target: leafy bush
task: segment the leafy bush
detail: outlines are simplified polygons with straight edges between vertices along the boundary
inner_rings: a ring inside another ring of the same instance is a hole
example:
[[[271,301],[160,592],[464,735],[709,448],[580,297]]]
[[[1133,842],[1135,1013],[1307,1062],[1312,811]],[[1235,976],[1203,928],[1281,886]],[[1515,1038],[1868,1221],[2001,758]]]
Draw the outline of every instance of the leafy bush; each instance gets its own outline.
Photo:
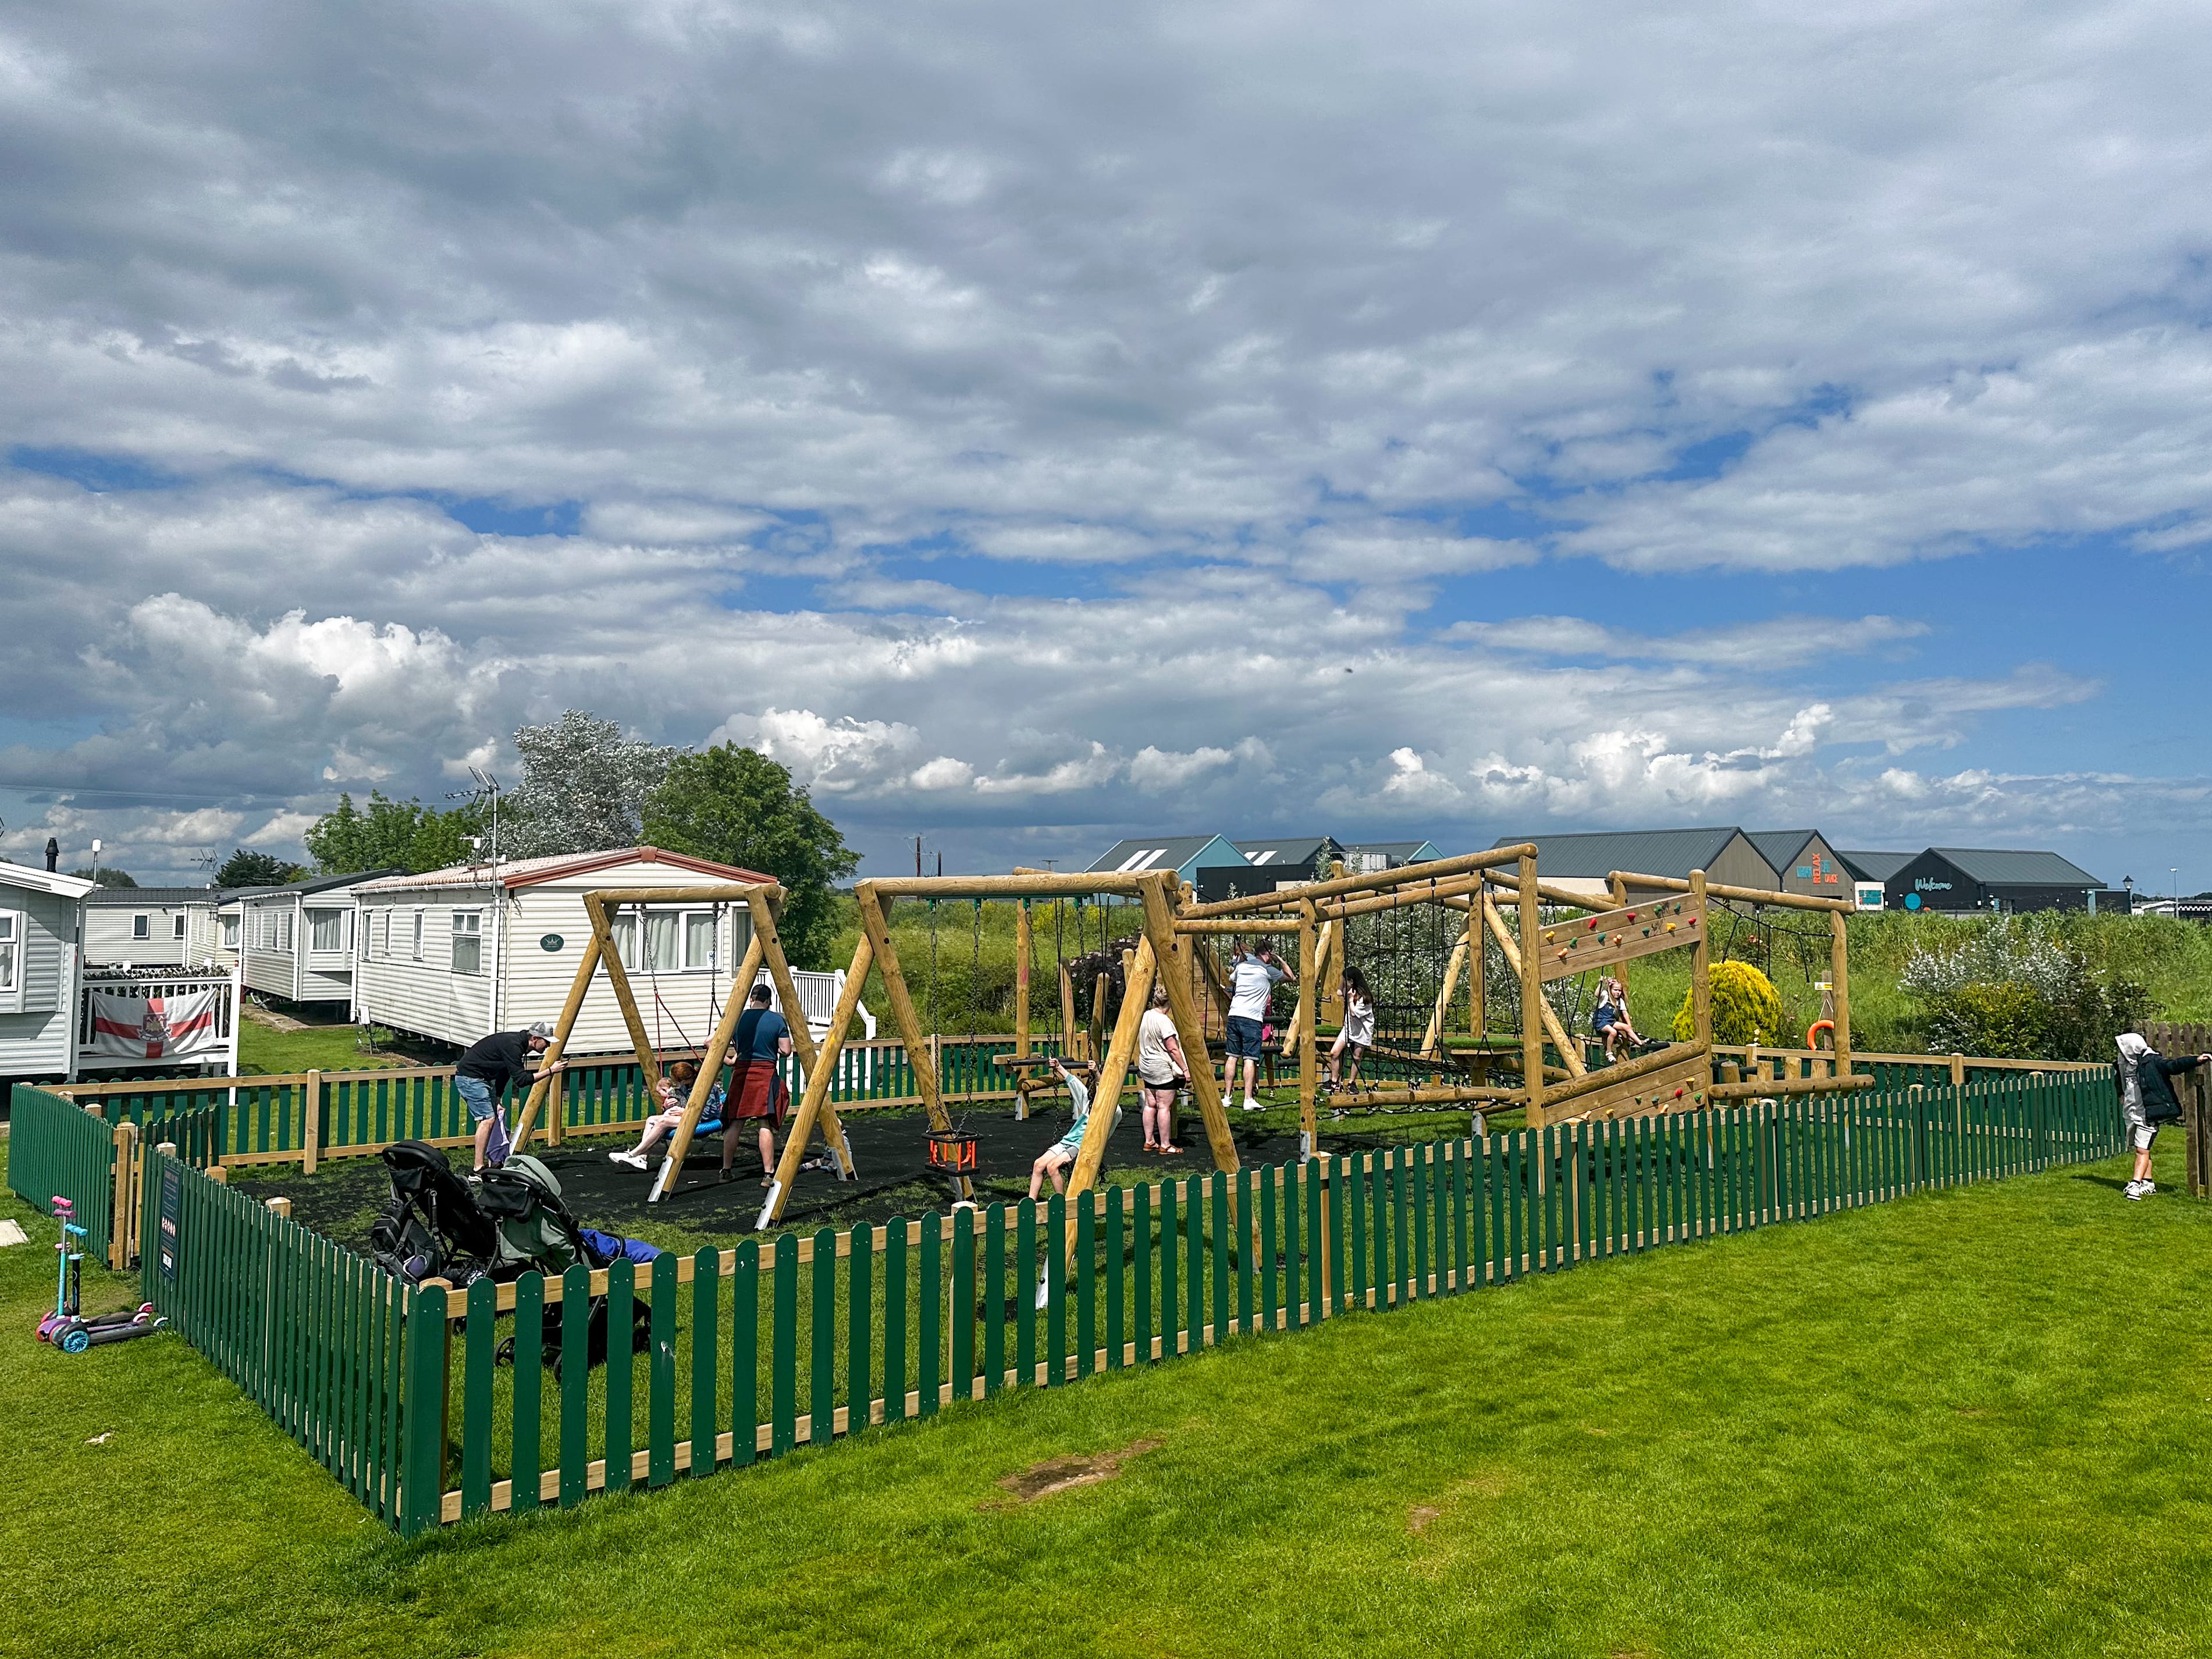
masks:
[[[2083,951],[2050,921],[2033,916],[2005,916],[1966,935],[1952,934],[1917,945],[1898,981],[1901,989],[1920,999],[1919,1030],[1929,1051],[2008,1057],[2084,1060],[2109,1058],[2114,1037],[2154,1012],[2149,993],[2141,983],[2116,971],[2100,980]]]
[[[1731,960],[1713,964],[1709,970],[1713,1042],[1730,1045],[1778,1042],[1782,1037],[1784,1011],[1780,995],[1765,973],[1748,963]],[[1673,1037],[1678,1042],[1692,1040],[1695,1034],[1692,991],[1686,991],[1673,1022]]]

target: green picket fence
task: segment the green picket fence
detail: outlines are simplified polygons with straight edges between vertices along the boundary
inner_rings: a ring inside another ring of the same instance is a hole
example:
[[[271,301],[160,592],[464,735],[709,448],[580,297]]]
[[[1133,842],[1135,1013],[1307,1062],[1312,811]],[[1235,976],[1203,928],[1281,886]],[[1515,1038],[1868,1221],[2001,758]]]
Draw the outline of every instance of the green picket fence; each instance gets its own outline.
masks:
[[[594,1492],[659,1486],[936,1413],[956,1402],[1155,1364],[1232,1340],[1480,1288],[1601,1259],[2117,1153],[2123,1142],[2109,1074],[2078,1073],[1771,1103],[1436,1142],[1018,1204],[761,1239],[633,1267],[415,1290],[179,1162],[149,1155],[143,1193],[146,1297],[378,1515],[407,1534],[469,1516],[579,1504]],[[601,1310],[614,1358],[593,1364],[588,1348]]]
[[[212,1111],[216,1154],[231,1161],[286,1162],[303,1159],[311,1138],[320,1158],[363,1152],[402,1139],[460,1140],[469,1138],[473,1126],[447,1067],[240,1078],[97,1083],[68,1085],[74,1101],[97,1108],[111,1125],[128,1120],[138,1123],[203,1110]],[[641,1068],[629,1057],[572,1060],[561,1092],[563,1131],[633,1126],[651,1115]],[[882,1042],[848,1045],[836,1059],[830,1100],[849,1109],[918,1102],[913,1066],[902,1044]],[[1001,1063],[1014,1053],[1012,1038],[947,1038],[939,1056],[939,1088],[950,1103],[1012,1097],[1017,1076]],[[794,1058],[781,1061],[787,1085],[795,1094],[802,1081]],[[519,1096],[509,1092],[509,1115],[520,1112]],[[1038,1042],[1033,1053],[1051,1053],[1049,1042]]]
[[[405,1413],[406,1391],[434,1404],[441,1395],[436,1370],[404,1371],[411,1335],[421,1357],[442,1358],[441,1330],[419,1340],[423,1298],[361,1258],[173,1158],[150,1150],[142,1161],[142,1291],[176,1332],[232,1380],[375,1514],[398,1527],[403,1521],[403,1431],[431,1443],[418,1450],[417,1468],[434,1469],[439,1420],[434,1410]]]
[[[42,1212],[51,1214],[51,1200],[58,1195],[70,1200],[78,1224],[87,1227],[92,1251],[104,1255],[113,1225],[115,1194],[115,1138],[112,1126],[101,1117],[43,1089],[20,1084],[11,1087],[9,1167],[9,1188]]]

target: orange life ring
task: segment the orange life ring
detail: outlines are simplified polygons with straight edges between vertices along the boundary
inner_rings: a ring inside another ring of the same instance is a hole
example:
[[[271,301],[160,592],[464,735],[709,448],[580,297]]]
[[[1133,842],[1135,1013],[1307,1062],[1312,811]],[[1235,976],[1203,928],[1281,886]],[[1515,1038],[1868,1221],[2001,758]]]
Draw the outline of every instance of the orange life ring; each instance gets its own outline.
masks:
[[[1832,1042],[1835,1029],[1834,1021],[1823,1018],[1815,1021],[1806,1029],[1806,1047],[1808,1050],[1817,1048],[1818,1045],[1815,1040],[1815,1034],[1824,1030],[1829,1032]]]

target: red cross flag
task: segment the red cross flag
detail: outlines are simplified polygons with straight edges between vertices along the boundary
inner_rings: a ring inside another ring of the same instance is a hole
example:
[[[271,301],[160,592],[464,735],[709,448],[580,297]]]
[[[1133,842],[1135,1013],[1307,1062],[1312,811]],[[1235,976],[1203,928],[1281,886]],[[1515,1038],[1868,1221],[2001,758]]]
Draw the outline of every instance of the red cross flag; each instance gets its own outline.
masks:
[[[211,989],[179,994],[137,997],[93,991],[94,1052],[150,1060],[184,1057],[223,1047],[217,1032],[217,991]]]

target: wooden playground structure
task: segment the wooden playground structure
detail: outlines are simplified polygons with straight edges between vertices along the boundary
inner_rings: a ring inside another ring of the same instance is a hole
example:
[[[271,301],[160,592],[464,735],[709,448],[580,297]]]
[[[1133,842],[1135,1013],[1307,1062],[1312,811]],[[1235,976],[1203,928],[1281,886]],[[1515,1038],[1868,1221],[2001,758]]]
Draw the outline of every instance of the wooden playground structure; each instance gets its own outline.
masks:
[[[959,1146],[973,1139],[953,1126],[935,1054],[892,940],[891,910],[902,899],[948,902],[997,901],[1017,904],[1012,1054],[1001,1063],[1017,1075],[1018,1115],[1035,1094],[1059,1087],[1033,1039],[1033,905],[1063,901],[1124,908],[1134,921],[1118,959],[1119,1004],[1108,1030],[1109,975],[1097,975],[1087,1028],[1076,1024],[1076,987],[1064,955],[1059,963],[1057,1053],[1096,1067],[1092,1111],[1067,1180],[1071,1195],[1097,1185],[1153,986],[1161,985],[1188,1066],[1188,1084],[1218,1170],[1235,1171],[1240,1159],[1207,1042],[1208,1012],[1225,1016],[1230,995],[1213,944],[1295,935],[1298,993],[1283,1053],[1294,1060],[1301,1157],[1316,1153],[1322,1068],[1316,1028],[1324,1008],[1340,1014],[1348,926],[1354,918],[1425,906],[1452,940],[1419,1048],[1390,1056],[1410,1075],[1360,1091],[1359,1111],[1466,1108],[1480,1114],[1520,1110],[1528,1128],[1693,1110],[1730,1100],[1864,1089],[1875,1079],[1852,1072],[1844,901],[1709,884],[1700,870],[1685,880],[1616,871],[1603,897],[1543,882],[1534,845],[1526,843],[1200,904],[1170,872],[959,876],[862,881],[855,890],[860,930],[840,1003],[818,1044],[800,1018],[790,1029],[803,1086],[757,1225],[776,1224],[815,1133],[843,1179],[854,1178],[851,1150],[830,1096],[837,1061],[870,969],[881,975],[896,1034],[913,1058],[915,1088],[928,1120],[932,1158],[963,1201],[974,1196]],[[1715,902],[1826,913],[1833,1060],[1813,1076],[1741,1079],[1714,1051],[1709,975]],[[592,931],[545,1058],[560,1059],[590,987],[604,971],[653,1088],[659,1064],[613,938],[614,918],[625,906],[676,902],[745,906],[754,923],[750,942],[703,1053],[717,1058],[728,1048],[751,987],[764,967],[784,1007],[799,1006],[775,921],[785,895],[774,884],[721,884],[676,890],[599,890],[585,897]],[[1546,994],[1546,986],[1672,950],[1691,952],[1691,1035],[1632,1058],[1593,1068]],[[653,1179],[650,1202],[672,1191],[721,1067],[702,1064]],[[515,1145],[527,1145],[550,1084],[541,1074],[516,1125]],[[1513,994],[1493,995],[1485,962],[1492,942],[1503,957]],[[1467,993],[1462,1030],[1452,1030],[1462,984]],[[1509,1025],[1492,1030],[1492,1004],[1508,1009]]]

